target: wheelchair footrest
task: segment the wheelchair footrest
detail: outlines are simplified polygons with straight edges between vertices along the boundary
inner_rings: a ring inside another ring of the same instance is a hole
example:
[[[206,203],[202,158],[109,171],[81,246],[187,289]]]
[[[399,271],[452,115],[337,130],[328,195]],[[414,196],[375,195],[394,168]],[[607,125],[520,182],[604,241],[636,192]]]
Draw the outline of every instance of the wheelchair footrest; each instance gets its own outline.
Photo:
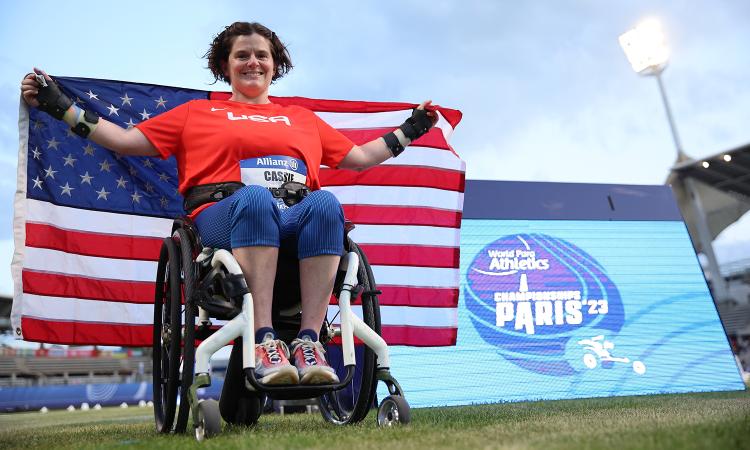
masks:
[[[353,378],[355,367],[353,366],[346,366],[347,373],[345,378],[341,382],[334,384],[306,385],[269,385],[261,383],[255,378],[255,371],[252,367],[244,369],[247,383],[254,390],[269,396],[274,399],[284,400],[293,399],[303,399],[317,397],[333,391],[342,389],[348,385]]]

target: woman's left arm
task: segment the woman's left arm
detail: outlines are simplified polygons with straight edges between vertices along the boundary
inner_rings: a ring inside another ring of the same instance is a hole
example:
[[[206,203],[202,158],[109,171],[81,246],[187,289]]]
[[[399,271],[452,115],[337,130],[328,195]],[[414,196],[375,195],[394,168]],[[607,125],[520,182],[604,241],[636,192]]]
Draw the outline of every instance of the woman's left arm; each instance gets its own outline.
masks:
[[[437,121],[437,113],[425,109],[431,105],[431,99],[421,103],[407,121],[394,131],[359,146],[355,145],[341,161],[337,167],[343,169],[362,170],[381,163],[389,158],[398,156],[411,142],[426,133]]]

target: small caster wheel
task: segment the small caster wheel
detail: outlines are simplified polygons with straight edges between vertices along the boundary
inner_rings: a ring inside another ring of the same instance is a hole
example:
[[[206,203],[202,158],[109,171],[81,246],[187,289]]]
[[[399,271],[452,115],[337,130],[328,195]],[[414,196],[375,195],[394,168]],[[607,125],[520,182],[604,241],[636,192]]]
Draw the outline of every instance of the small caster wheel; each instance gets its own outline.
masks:
[[[392,395],[384,398],[378,409],[377,422],[380,427],[389,427],[398,424],[408,424],[410,421],[410,408],[404,397],[399,395]]]
[[[221,432],[221,421],[219,408],[217,400],[209,399],[206,400],[200,400],[197,406],[198,413],[195,422],[195,436],[198,442],[199,441],[216,436]]]

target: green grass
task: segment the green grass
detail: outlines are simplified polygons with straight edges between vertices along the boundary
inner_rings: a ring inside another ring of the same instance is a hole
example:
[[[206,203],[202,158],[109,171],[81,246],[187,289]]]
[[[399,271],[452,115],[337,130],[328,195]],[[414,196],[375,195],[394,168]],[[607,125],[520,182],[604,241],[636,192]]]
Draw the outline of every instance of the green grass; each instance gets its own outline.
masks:
[[[156,435],[151,409],[133,407],[126,409],[108,408],[98,411],[57,411],[46,413],[20,413],[0,415],[0,448],[78,449],[82,448],[215,449],[314,448],[332,450],[444,448],[449,449],[478,449],[493,448],[554,450],[559,449],[750,449],[750,392],[715,393],[628,397],[421,409],[413,410],[411,425],[389,429],[377,429],[373,413],[364,423],[349,427],[337,427],[326,423],[319,414],[264,415],[256,427],[249,429],[225,427],[221,436],[198,444],[191,435],[167,436]]]

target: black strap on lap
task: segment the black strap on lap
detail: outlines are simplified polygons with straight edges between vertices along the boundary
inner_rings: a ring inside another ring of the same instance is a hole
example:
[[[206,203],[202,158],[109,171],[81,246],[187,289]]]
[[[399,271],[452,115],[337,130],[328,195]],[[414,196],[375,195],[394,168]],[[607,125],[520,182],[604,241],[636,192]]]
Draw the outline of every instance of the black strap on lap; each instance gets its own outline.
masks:
[[[245,186],[242,182],[227,182],[225,183],[214,183],[195,186],[189,189],[184,197],[183,207],[189,215],[196,209],[203,204],[217,202],[232,195],[235,192]],[[274,198],[281,198],[287,206],[292,206],[300,202],[310,193],[309,187],[302,183],[296,182],[287,182],[278,188],[268,188]]]
[[[297,182],[286,182],[279,188],[269,188],[274,198],[281,198],[287,206],[292,206],[300,202],[310,193],[310,189],[305,184]]]
[[[230,196],[245,185],[243,183],[235,182],[228,182],[224,183],[214,183],[195,186],[189,189],[185,195],[183,205],[184,209],[190,214],[197,208],[203,204],[216,202]]]

